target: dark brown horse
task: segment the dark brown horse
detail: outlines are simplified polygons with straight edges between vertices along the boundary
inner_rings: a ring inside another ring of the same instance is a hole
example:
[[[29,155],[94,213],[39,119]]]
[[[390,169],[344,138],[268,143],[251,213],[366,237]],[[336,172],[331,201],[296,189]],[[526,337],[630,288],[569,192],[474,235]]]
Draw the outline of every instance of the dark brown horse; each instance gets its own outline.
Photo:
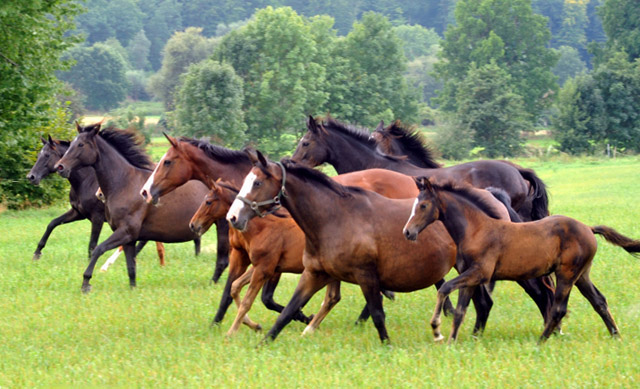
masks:
[[[540,340],[545,341],[557,327],[566,313],[569,295],[574,283],[602,318],[612,336],[618,335],[618,329],[609,311],[605,298],[592,283],[589,277],[590,268],[597,249],[595,234],[601,235],[608,241],[632,253],[640,253],[640,241],[630,239],[605,226],[590,227],[566,216],[555,215],[537,221],[525,223],[512,223],[490,218],[486,214],[484,203],[471,193],[466,186],[441,186],[432,184],[428,178],[423,177],[416,179],[420,192],[415,202],[412,213],[403,230],[405,237],[410,240],[418,240],[421,231],[437,221],[441,221],[455,242],[460,256],[464,256],[470,266],[457,277],[445,283],[438,293],[438,299],[431,323],[435,340],[443,340],[440,330],[440,313],[444,298],[457,289],[461,290],[449,340],[455,342],[472,292],[475,287],[490,280],[518,280],[554,273],[557,281],[553,305]]]
[[[87,293],[91,288],[90,282],[97,259],[106,251],[122,245],[126,256],[130,286],[136,286],[135,242],[153,240],[168,243],[195,240],[197,253],[199,249],[199,237],[189,229],[188,223],[207,191],[205,186],[197,182],[189,183],[166,198],[166,202],[160,207],[150,207],[139,197],[139,190],[150,175],[154,166],[142,149],[140,140],[131,132],[112,129],[100,130],[100,124],[82,127],[76,124],[78,133],[67,151],[56,165],[56,170],[67,178],[73,170],[81,166],[90,166],[94,168],[99,185],[105,195],[107,220],[113,231],[112,235],[96,247],[91,256],[91,260],[84,274],[82,290]]]
[[[326,163],[333,165],[338,173],[374,168],[382,168],[396,171],[413,176],[428,176],[436,182],[464,182],[481,189],[489,187],[504,190],[509,196],[511,205],[525,222],[548,215],[548,204],[545,186],[532,170],[524,169],[505,161],[487,160],[471,162],[442,168],[433,160],[431,168],[422,168],[409,163],[406,158],[384,155],[375,149],[379,146],[370,136],[369,131],[346,125],[329,117],[321,122],[309,117],[307,124],[308,130],[299,143],[292,159],[311,167]],[[553,285],[551,278],[538,278],[519,282],[536,304],[545,320],[553,298],[553,292],[548,286]],[[421,156],[423,163],[428,165],[431,154],[425,149]]]
[[[421,245],[403,243],[401,229],[412,206],[412,200],[389,199],[370,191],[341,185],[319,171],[300,166],[288,160],[277,163],[267,161],[260,152],[249,151],[255,168],[247,175],[240,192],[226,217],[233,227],[243,231],[257,212],[270,211],[278,201],[288,210],[305,235],[305,248],[303,256],[304,270],[293,296],[266,337],[272,339],[290,322],[295,312],[302,308],[317,291],[328,285],[327,293],[338,294],[341,281],[358,284],[363,292],[373,321],[383,342],[388,339],[380,295],[381,288],[402,293],[425,288],[440,280],[455,265],[455,247],[442,226],[432,225],[428,234],[421,239]],[[320,320],[332,307],[325,304],[310,324]]]

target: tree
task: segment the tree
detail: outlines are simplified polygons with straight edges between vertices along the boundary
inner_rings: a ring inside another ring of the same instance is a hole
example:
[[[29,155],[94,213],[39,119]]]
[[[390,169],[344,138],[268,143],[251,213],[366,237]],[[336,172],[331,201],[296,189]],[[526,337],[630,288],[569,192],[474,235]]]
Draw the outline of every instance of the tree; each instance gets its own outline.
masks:
[[[636,0],[606,0],[598,10],[602,20],[602,24],[607,37],[607,47],[613,51],[624,51],[628,55],[628,59],[632,61],[640,57],[640,20],[637,15],[640,15],[640,3]]]
[[[554,75],[550,71],[557,61],[557,54],[547,47],[551,36],[544,16],[534,14],[529,0],[459,0],[455,8],[456,25],[447,29],[442,45],[441,57],[443,61],[435,65],[436,73],[445,83],[438,100],[444,110],[453,112],[457,109],[455,96],[458,82],[466,76],[471,63],[476,63],[479,68],[492,62],[509,73],[514,92],[524,99],[525,107],[532,120],[536,119],[543,109],[550,104],[549,92],[557,89]]]
[[[435,55],[438,49],[441,38],[433,29],[428,29],[418,25],[401,25],[393,28],[396,35],[401,39],[405,56],[410,61],[422,56],[431,56]]]
[[[568,80],[559,92],[556,103],[558,114],[553,121],[553,137],[560,145],[559,150],[573,154],[589,153],[593,152],[597,141],[601,141],[605,138],[607,122],[605,104],[601,92],[592,76],[585,74]]]
[[[482,153],[490,158],[515,156],[522,147],[523,141],[521,134],[528,126],[528,115],[525,109],[522,97],[512,91],[510,80],[511,75],[494,63],[478,67],[472,64],[465,78],[459,83],[456,98],[458,109],[456,115],[462,126],[468,127],[473,134],[475,146],[484,148]]]
[[[243,146],[247,127],[244,121],[242,109],[243,90],[242,81],[235,73],[230,65],[211,60],[206,60],[196,64],[192,64],[186,73],[182,75],[182,82],[177,94],[175,116],[177,122],[176,127],[181,134],[195,137],[210,136],[218,143],[235,148]]]
[[[151,43],[147,38],[144,30],[140,30],[132,39],[127,49],[129,61],[133,69],[142,70],[150,70],[151,66],[148,58],[150,53]]]
[[[90,45],[99,42],[103,42],[109,38],[114,37],[124,46],[128,46],[130,41],[136,33],[142,29],[144,16],[135,0],[89,0],[87,3],[87,13],[78,16],[77,21],[78,30],[86,34],[87,43]]]
[[[56,95],[63,90],[63,85],[55,78],[55,71],[67,68],[68,64],[60,59],[60,55],[80,39],[67,33],[73,28],[73,19],[81,10],[76,1],[53,0],[45,2],[0,2],[0,202],[12,207],[18,207],[47,202],[61,196],[64,185],[61,180],[47,180],[39,187],[33,186],[25,179],[25,175],[35,161],[36,153],[41,144],[39,137],[47,132],[56,137],[66,137],[68,113],[56,102]]]
[[[586,29],[588,21],[587,19],[586,0],[575,0],[571,1],[565,1],[563,9],[563,20],[561,29],[557,41],[560,46],[569,46],[577,49],[582,53],[586,53]]]
[[[179,85],[179,76],[185,72],[189,65],[202,61],[211,55],[217,42],[215,39],[209,39],[202,36],[202,28],[189,27],[183,32],[176,32],[167,43],[164,49],[164,55],[161,69],[155,74],[151,78],[149,82],[149,90],[155,97],[163,101],[166,110],[173,111],[176,87]]]
[[[294,145],[295,137],[299,132],[303,118],[310,113],[315,113],[328,97],[324,90],[325,76],[324,68],[315,61],[317,50],[309,21],[299,15],[289,7],[277,8],[268,7],[257,12],[248,24],[224,37],[214,56],[217,61],[230,63],[244,82],[244,104],[245,120],[248,128],[247,134],[250,139],[260,142],[262,148],[275,155],[290,151]]]
[[[90,47],[79,47],[70,51],[68,56],[77,62],[68,72],[59,73],[60,79],[69,83],[78,91],[86,97],[85,104],[90,109],[108,110],[115,107],[125,99],[128,85],[125,73],[126,65],[121,55],[108,45],[97,43]]]
[[[561,87],[570,78],[574,77],[581,73],[585,72],[587,68],[585,64],[581,59],[580,54],[577,49],[569,46],[561,46],[558,50],[560,56],[558,61],[552,71],[558,78],[558,83]]]
[[[141,9],[145,14],[144,27],[145,33],[150,42],[149,54],[148,57],[152,68],[155,72],[160,69],[162,64],[162,50],[174,32],[183,30],[182,14],[182,3],[177,0],[147,0],[138,3]]]

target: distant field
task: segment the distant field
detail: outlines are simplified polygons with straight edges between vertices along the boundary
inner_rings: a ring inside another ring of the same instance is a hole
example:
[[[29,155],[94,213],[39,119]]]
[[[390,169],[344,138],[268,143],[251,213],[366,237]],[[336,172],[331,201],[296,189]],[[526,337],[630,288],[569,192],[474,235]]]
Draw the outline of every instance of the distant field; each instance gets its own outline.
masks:
[[[358,287],[343,285],[343,298],[312,337],[299,337],[304,325],[295,322],[285,328],[276,342],[259,349],[254,348],[264,335],[243,327],[233,339],[224,338],[237,310],[232,305],[220,327],[209,327],[224,285],[209,284],[215,256],[215,234],[204,235],[202,256],[194,257],[192,243],[167,244],[167,266],[160,268],[151,244],[138,257],[138,289],[130,291],[123,257],[106,273],[94,273],[92,294],[80,294],[90,224],[85,221],[62,226],[54,231],[39,263],[30,258],[47,223],[66,209],[62,207],[4,212],[0,214],[0,336],[3,342],[0,363],[0,387],[272,387],[640,387],[640,291],[640,260],[598,238],[599,250],[592,269],[592,279],[607,298],[622,335],[622,341],[611,340],[601,319],[575,288],[569,303],[570,313],[563,325],[565,335],[553,337],[541,347],[536,342],[542,330],[542,321],[534,305],[515,283],[498,282],[493,296],[495,304],[485,334],[476,340],[471,335],[475,313],[470,309],[456,345],[433,344],[428,324],[436,298],[433,288],[409,294],[398,294],[395,302],[384,301],[391,345],[381,345],[371,321],[358,328],[353,323],[364,302]],[[564,160],[519,159],[515,161],[536,170],[548,186],[551,197],[551,212],[574,216],[589,225],[608,224],[628,236],[640,238],[640,204],[637,199],[640,188],[640,156],[613,160],[589,158]],[[257,301],[249,315],[268,330],[277,316]],[[284,276],[274,298],[286,304],[297,282],[297,276]],[[305,308],[305,313],[317,312],[324,293],[318,293]],[[151,151],[163,148],[162,138],[152,141]],[[450,333],[451,319],[443,319],[444,336]],[[106,225],[100,240],[108,237]]]

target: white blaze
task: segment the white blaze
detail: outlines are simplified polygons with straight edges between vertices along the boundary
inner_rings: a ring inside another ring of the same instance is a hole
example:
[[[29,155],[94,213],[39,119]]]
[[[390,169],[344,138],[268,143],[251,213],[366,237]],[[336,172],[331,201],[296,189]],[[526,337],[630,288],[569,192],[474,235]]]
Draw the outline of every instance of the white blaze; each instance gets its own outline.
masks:
[[[417,208],[419,201],[417,197],[414,201],[414,204],[413,204],[410,216],[405,225],[403,228],[403,231],[405,231],[407,226],[411,220],[412,220],[415,215],[416,211],[416,206]]]
[[[253,184],[257,177],[252,171],[246,177],[243,183],[243,185],[238,195],[244,197],[252,190]],[[238,217],[240,212],[245,204],[240,200],[236,198],[232,204],[228,212],[226,217],[227,221],[231,221],[232,217]]]
[[[146,190],[146,193],[150,196],[147,198],[145,197],[146,202],[150,202],[151,200],[151,195],[150,190],[154,182],[154,177],[158,169],[158,168],[163,162],[165,158],[166,154],[165,154],[159,162],[154,169],[152,173],[149,177],[140,191],[140,195],[144,197],[143,194]]]

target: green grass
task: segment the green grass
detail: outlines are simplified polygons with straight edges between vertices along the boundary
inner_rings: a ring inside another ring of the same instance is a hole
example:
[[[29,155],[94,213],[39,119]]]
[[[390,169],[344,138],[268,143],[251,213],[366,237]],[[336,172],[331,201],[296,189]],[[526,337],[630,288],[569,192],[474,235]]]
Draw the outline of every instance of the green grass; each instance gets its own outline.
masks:
[[[381,345],[371,322],[359,328],[352,325],[364,302],[357,286],[343,285],[343,298],[314,335],[301,339],[302,323],[291,323],[274,343],[255,349],[263,335],[243,327],[231,340],[224,337],[236,311],[233,305],[219,328],[208,327],[217,306],[224,285],[209,285],[215,254],[215,236],[211,233],[204,236],[202,256],[194,257],[192,243],[167,245],[167,266],[160,268],[151,244],[138,257],[138,289],[129,290],[123,257],[106,273],[95,272],[90,295],[80,294],[90,224],[85,221],[59,227],[53,233],[40,261],[32,262],[31,255],[48,221],[66,209],[56,206],[48,209],[4,212],[0,215],[0,338],[3,346],[0,361],[0,387],[102,386],[153,387],[161,386],[286,387],[346,386],[359,387],[505,387],[592,387],[597,386],[638,387],[640,383],[640,339],[639,260],[598,238],[600,248],[591,272],[593,281],[605,295],[622,334],[621,342],[610,338],[603,322],[577,290],[573,291],[564,325],[565,336],[553,337],[541,347],[536,344],[543,323],[532,301],[513,283],[499,282],[494,293],[494,307],[485,333],[478,340],[470,336],[475,313],[470,309],[456,345],[433,344],[428,326],[436,295],[433,289],[398,295],[395,302],[384,302],[391,345]],[[611,160],[584,159],[564,161],[517,160],[525,166],[534,168],[549,186],[552,212],[570,215],[590,225],[607,224],[632,237],[640,238],[638,202],[640,157]],[[250,316],[268,329],[278,316],[256,302]],[[284,276],[274,298],[286,304],[298,279],[294,275]],[[307,314],[317,311],[324,293],[317,294],[304,309]],[[443,320],[444,335],[450,332],[451,319]],[[101,238],[109,236],[106,225]]]

